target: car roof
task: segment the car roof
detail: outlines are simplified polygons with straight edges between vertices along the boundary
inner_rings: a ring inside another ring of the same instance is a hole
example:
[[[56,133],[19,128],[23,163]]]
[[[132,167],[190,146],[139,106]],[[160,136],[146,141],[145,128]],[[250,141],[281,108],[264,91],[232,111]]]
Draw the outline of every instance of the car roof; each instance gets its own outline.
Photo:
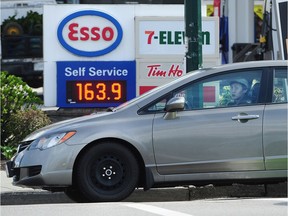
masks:
[[[217,66],[208,68],[202,68],[205,69],[223,70],[236,69],[246,68],[256,67],[260,67],[285,66],[287,67],[288,65],[288,61],[286,60],[263,60],[261,61],[255,61],[243,62],[239,62],[227,64]]]

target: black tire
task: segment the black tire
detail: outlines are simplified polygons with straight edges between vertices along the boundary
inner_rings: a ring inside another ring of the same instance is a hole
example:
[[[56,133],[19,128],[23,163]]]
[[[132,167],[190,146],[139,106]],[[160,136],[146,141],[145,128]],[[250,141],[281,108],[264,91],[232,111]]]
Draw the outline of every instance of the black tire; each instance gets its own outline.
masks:
[[[110,202],[123,200],[133,192],[138,183],[139,175],[139,169],[137,161],[135,157],[130,150],[117,143],[109,142],[105,142],[94,146],[87,151],[80,160],[76,169],[76,175],[78,187],[82,194],[91,202]]]

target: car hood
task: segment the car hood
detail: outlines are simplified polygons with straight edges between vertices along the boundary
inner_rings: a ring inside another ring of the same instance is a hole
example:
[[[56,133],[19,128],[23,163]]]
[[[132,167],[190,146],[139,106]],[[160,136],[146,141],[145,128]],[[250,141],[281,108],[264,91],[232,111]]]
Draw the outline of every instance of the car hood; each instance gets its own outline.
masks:
[[[78,125],[83,122],[93,121],[97,121],[98,119],[103,117],[106,116],[114,114],[113,112],[104,112],[102,113],[92,113],[94,114],[87,115],[80,117],[74,118],[67,120],[62,121],[46,126],[35,131],[28,135],[23,141],[29,141],[34,140],[42,136],[59,132],[62,132],[71,130],[77,128],[76,125]]]

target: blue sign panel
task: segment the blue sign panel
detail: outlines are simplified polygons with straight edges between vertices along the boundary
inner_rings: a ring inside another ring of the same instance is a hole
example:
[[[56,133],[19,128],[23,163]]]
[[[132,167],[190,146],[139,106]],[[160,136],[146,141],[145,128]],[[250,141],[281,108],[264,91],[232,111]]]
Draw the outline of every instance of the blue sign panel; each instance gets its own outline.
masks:
[[[76,108],[89,107],[115,107],[135,97],[136,95],[136,61],[99,61],[95,62],[89,61],[62,61],[57,63],[57,106],[65,108],[72,107]]]

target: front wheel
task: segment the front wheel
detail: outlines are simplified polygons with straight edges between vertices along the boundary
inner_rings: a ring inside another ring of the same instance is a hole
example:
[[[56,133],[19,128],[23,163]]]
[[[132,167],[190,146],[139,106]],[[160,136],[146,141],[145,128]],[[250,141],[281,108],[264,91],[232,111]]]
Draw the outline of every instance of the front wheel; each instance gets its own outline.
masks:
[[[129,196],[135,189],[137,185],[139,177],[139,167],[136,158],[130,150],[117,143],[109,142],[105,142],[94,146],[87,151],[81,158],[77,166],[76,172],[78,187],[81,192],[89,201],[96,202],[104,201],[109,202],[122,200]]]

